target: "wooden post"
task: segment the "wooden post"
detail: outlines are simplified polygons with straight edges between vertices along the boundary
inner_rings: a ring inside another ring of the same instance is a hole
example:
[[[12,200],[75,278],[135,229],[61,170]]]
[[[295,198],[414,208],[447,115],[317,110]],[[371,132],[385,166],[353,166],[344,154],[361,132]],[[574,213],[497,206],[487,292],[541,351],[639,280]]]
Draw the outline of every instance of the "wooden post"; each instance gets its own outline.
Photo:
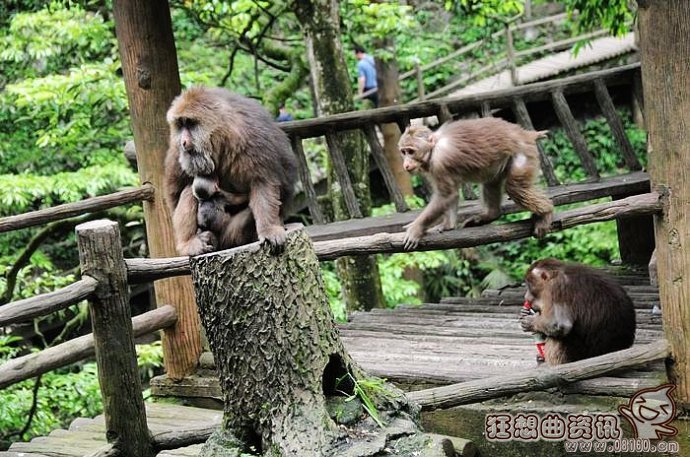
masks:
[[[119,229],[116,222],[100,220],[80,224],[76,229],[82,275],[96,279],[99,285],[89,302],[96,352],[99,381],[104,409],[107,439],[123,456],[140,457],[149,457],[154,454],[148,429],[135,349],[128,296],[127,273],[122,253]]]
[[[156,190],[155,199],[144,203],[148,247],[152,258],[177,256],[171,224],[171,216],[163,197],[163,167],[169,134],[165,114],[172,100],[181,90],[169,6],[166,0],[114,0],[113,9],[117,36],[132,120],[139,175],[142,183],[152,183]],[[163,344],[165,365],[168,376],[173,379],[180,379],[195,369],[201,351],[200,327],[190,277],[180,277],[158,281],[155,285],[155,297],[158,305],[170,304],[176,307],[178,316],[177,325],[164,332]]]
[[[511,82],[513,86],[518,86],[519,84],[516,65],[514,45],[512,32],[510,28],[510,22],[505,26],[507,53],[507,58],[510,70]]]
[[[639,0],[638,5],[643,88],[645,104],[645,120],[648,131],[649,170],[653,188],[664,192],[666,204],[664,214],[655,218],[658,278],[663,320],[666,337],[671,345],[672,359],[669,376],[677,387],[674,393],[678,402],[686,407],[690,406],[690,332],[687,327],[690,320],[690,247],[690,209],[688,203],[690,199],[690,128],[690,72],[686,63],[690,52],[690,2],[671,0]]]

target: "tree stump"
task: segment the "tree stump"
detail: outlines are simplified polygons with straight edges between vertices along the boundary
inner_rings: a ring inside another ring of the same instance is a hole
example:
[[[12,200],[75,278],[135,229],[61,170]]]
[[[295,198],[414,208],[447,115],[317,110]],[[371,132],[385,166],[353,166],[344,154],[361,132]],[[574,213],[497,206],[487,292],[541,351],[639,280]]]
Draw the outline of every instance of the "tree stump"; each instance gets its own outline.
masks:
[[[308,235],[301,227],[290,231],[284,252],[278,255],[271,254],[268,248],[257,243],[191,258],[191,268],[200,315],[214,356],[224,395],[224,417],[222,427],[205,444],[200,455],[204,457],[235,456],[245,453],[275,457],[362,456],[382,455],[384,448],[397,451],[395,455],[456,456],[451,439],[418,432],[419,407],[409,404],[402,391],[387,383],[367,376],[355,363],[344,349],[326,297],[317,259]],[[374,409],[375,419],[364,411]]]

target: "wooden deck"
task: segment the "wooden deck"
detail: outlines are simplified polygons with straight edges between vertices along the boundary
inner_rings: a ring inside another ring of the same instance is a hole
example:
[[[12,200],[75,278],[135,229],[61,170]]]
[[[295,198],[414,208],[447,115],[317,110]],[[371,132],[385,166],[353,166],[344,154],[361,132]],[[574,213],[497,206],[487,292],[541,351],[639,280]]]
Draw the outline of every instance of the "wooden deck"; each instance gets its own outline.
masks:
[[[407,388],[415,389],[507,374],[536,368],[535,349],[531,337],[520,329],[518,319],[524,288],[517,287],[499,291],[487,291],[484,297],[473,299],[458,297],[446,298],[441,303],[401,307],[397,309],[355,313],[348,323],[340,325],[341,335],[350,354],[368,372],[396,382]],[[48,436],[36,438],[29,443],[14,443],[8,452],[0,452],[0,457],[76,457],[95,451],[105,444],[103,416],[92,419],[77,419],[65,430],[56,430]],[[636,305],[638,323],[636,344],[647,343],[662,337],[661,318],[657,307],[659,302],[657,289],[650,285],[646,272],[611,269],[611,273],[627,290]],[[663,366],[657,365],[582,382],[559,389],[564,393],[575,391],[592,395],[629,396],[639,388],[658,385],[659,379],[664,377]],[[188,430],[220,424],[222,411],[155,403],[147,403],[148,424],[153,434],[176,430]],[[207,376],[175,383],[157,382],[152,391],[158,394],[221,398],[220,387],[211,371]],[[201,445],[196,445],[160,453],[158,457],[197,456]]]
[[[607,37],[592,40],[589,44],[580,49],[579,53],[575,55],[569,50],[553,54],[518,67],[517,74],[519,84],[525,84],[554,77],[558,74],[614,58],[637,50],[634,40],[634,33],[629,33],[620,38],[612,37]],[[497,74],[468,85],[461,89],[451,92],[448,96],[455,96],[472,94],[508,88],[513,86],[509,69]]]

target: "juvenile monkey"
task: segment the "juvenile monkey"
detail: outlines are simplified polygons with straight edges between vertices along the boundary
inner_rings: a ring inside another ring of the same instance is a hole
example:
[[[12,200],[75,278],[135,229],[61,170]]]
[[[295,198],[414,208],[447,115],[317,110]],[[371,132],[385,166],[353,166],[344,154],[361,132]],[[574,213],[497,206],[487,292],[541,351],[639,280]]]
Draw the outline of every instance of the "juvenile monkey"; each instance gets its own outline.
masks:
[[[220,189],[217,179],[207,176],[195,176],[191,190],[198,202],[197,223],[199,232],[209,231],[213,236],[207,235],[214,249],[222,250],[250,243],[258,239],[254,226],[254,220],[248,206],[248,195],[227,192]]]
[[[286,135],[277,125],[270,114],[255,101],[219,88],[194,87],[182,92],[172,103],[167,115],[170,131],[169,149],[166,156],[166,199],[173,213],[173,226],[178,252],[183,255],[195,255],[215,250],[214,235],[210,230],[199,230],[198,217],[198,202],[194,195],[192,185],[196,176],[216,176],[219,191],[248,195],[249,215],[232,216],[233,223],[221,228],[218,239],[236,239],[240,230],[242,237],[251,238],[250,234],[256,233],[260,241],[269,243],[273,250],[283,245],[287,235],[282,223],[292,199],[296,177],[296,161]],[[206,206],[201,215],[206,215]],[[219,223],[218,218],[210,218]]]
[[[432,228],[433,233],[455,228],[457,220],[458,190],[462,182],[482,183],[482,198],[486,212],[463,221],[463,226],[482,225],[497,219],[501,213],[500,205],[504,190],[519,205],[535,214],[538,218],[534,226],[534,235],[541,237],[548,233],[552,220],[553,205],[550,199],[534,186],[534,181],[539,169],[538,151],[536,145],[536,140],[545,136],[547,131],[527,131],[517,125],[498,118],[483,118],[455,121],[444,124],[435,132],[426,127],[409,126],[399,140],[399,149],[403,158],[403,167],[409,172],[420,172],[429,178],[434,189],[430,202],[422,212],[407,228],[404,240],[404,249],[413,249],[432,224],[441,218],[441,223]]]
[[[531,315],[523,313],[520,318],[522,329],[527,332],[540,332],[546,336],[545,353],[546,364],[553,365],[571,362],[627,348],[633,344],[636,330],[636,320],[633,302],[622,287],[604,274],[592,268],[580,264],[566,263],[552,258],[535,261],[529,268],[525,277],[527,288],[525,299],[537,313]]]

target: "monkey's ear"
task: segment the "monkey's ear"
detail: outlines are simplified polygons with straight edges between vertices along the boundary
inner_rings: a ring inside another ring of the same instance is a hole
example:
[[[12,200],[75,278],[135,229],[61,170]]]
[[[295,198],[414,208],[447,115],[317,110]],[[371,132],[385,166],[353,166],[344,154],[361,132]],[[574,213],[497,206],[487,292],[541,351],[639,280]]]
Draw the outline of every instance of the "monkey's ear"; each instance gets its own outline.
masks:
[[[431,148],[432,148],[435,146],[437,139],[436,135],[432,133],[432,134],[429,135],[428,140],[429,143]]]

